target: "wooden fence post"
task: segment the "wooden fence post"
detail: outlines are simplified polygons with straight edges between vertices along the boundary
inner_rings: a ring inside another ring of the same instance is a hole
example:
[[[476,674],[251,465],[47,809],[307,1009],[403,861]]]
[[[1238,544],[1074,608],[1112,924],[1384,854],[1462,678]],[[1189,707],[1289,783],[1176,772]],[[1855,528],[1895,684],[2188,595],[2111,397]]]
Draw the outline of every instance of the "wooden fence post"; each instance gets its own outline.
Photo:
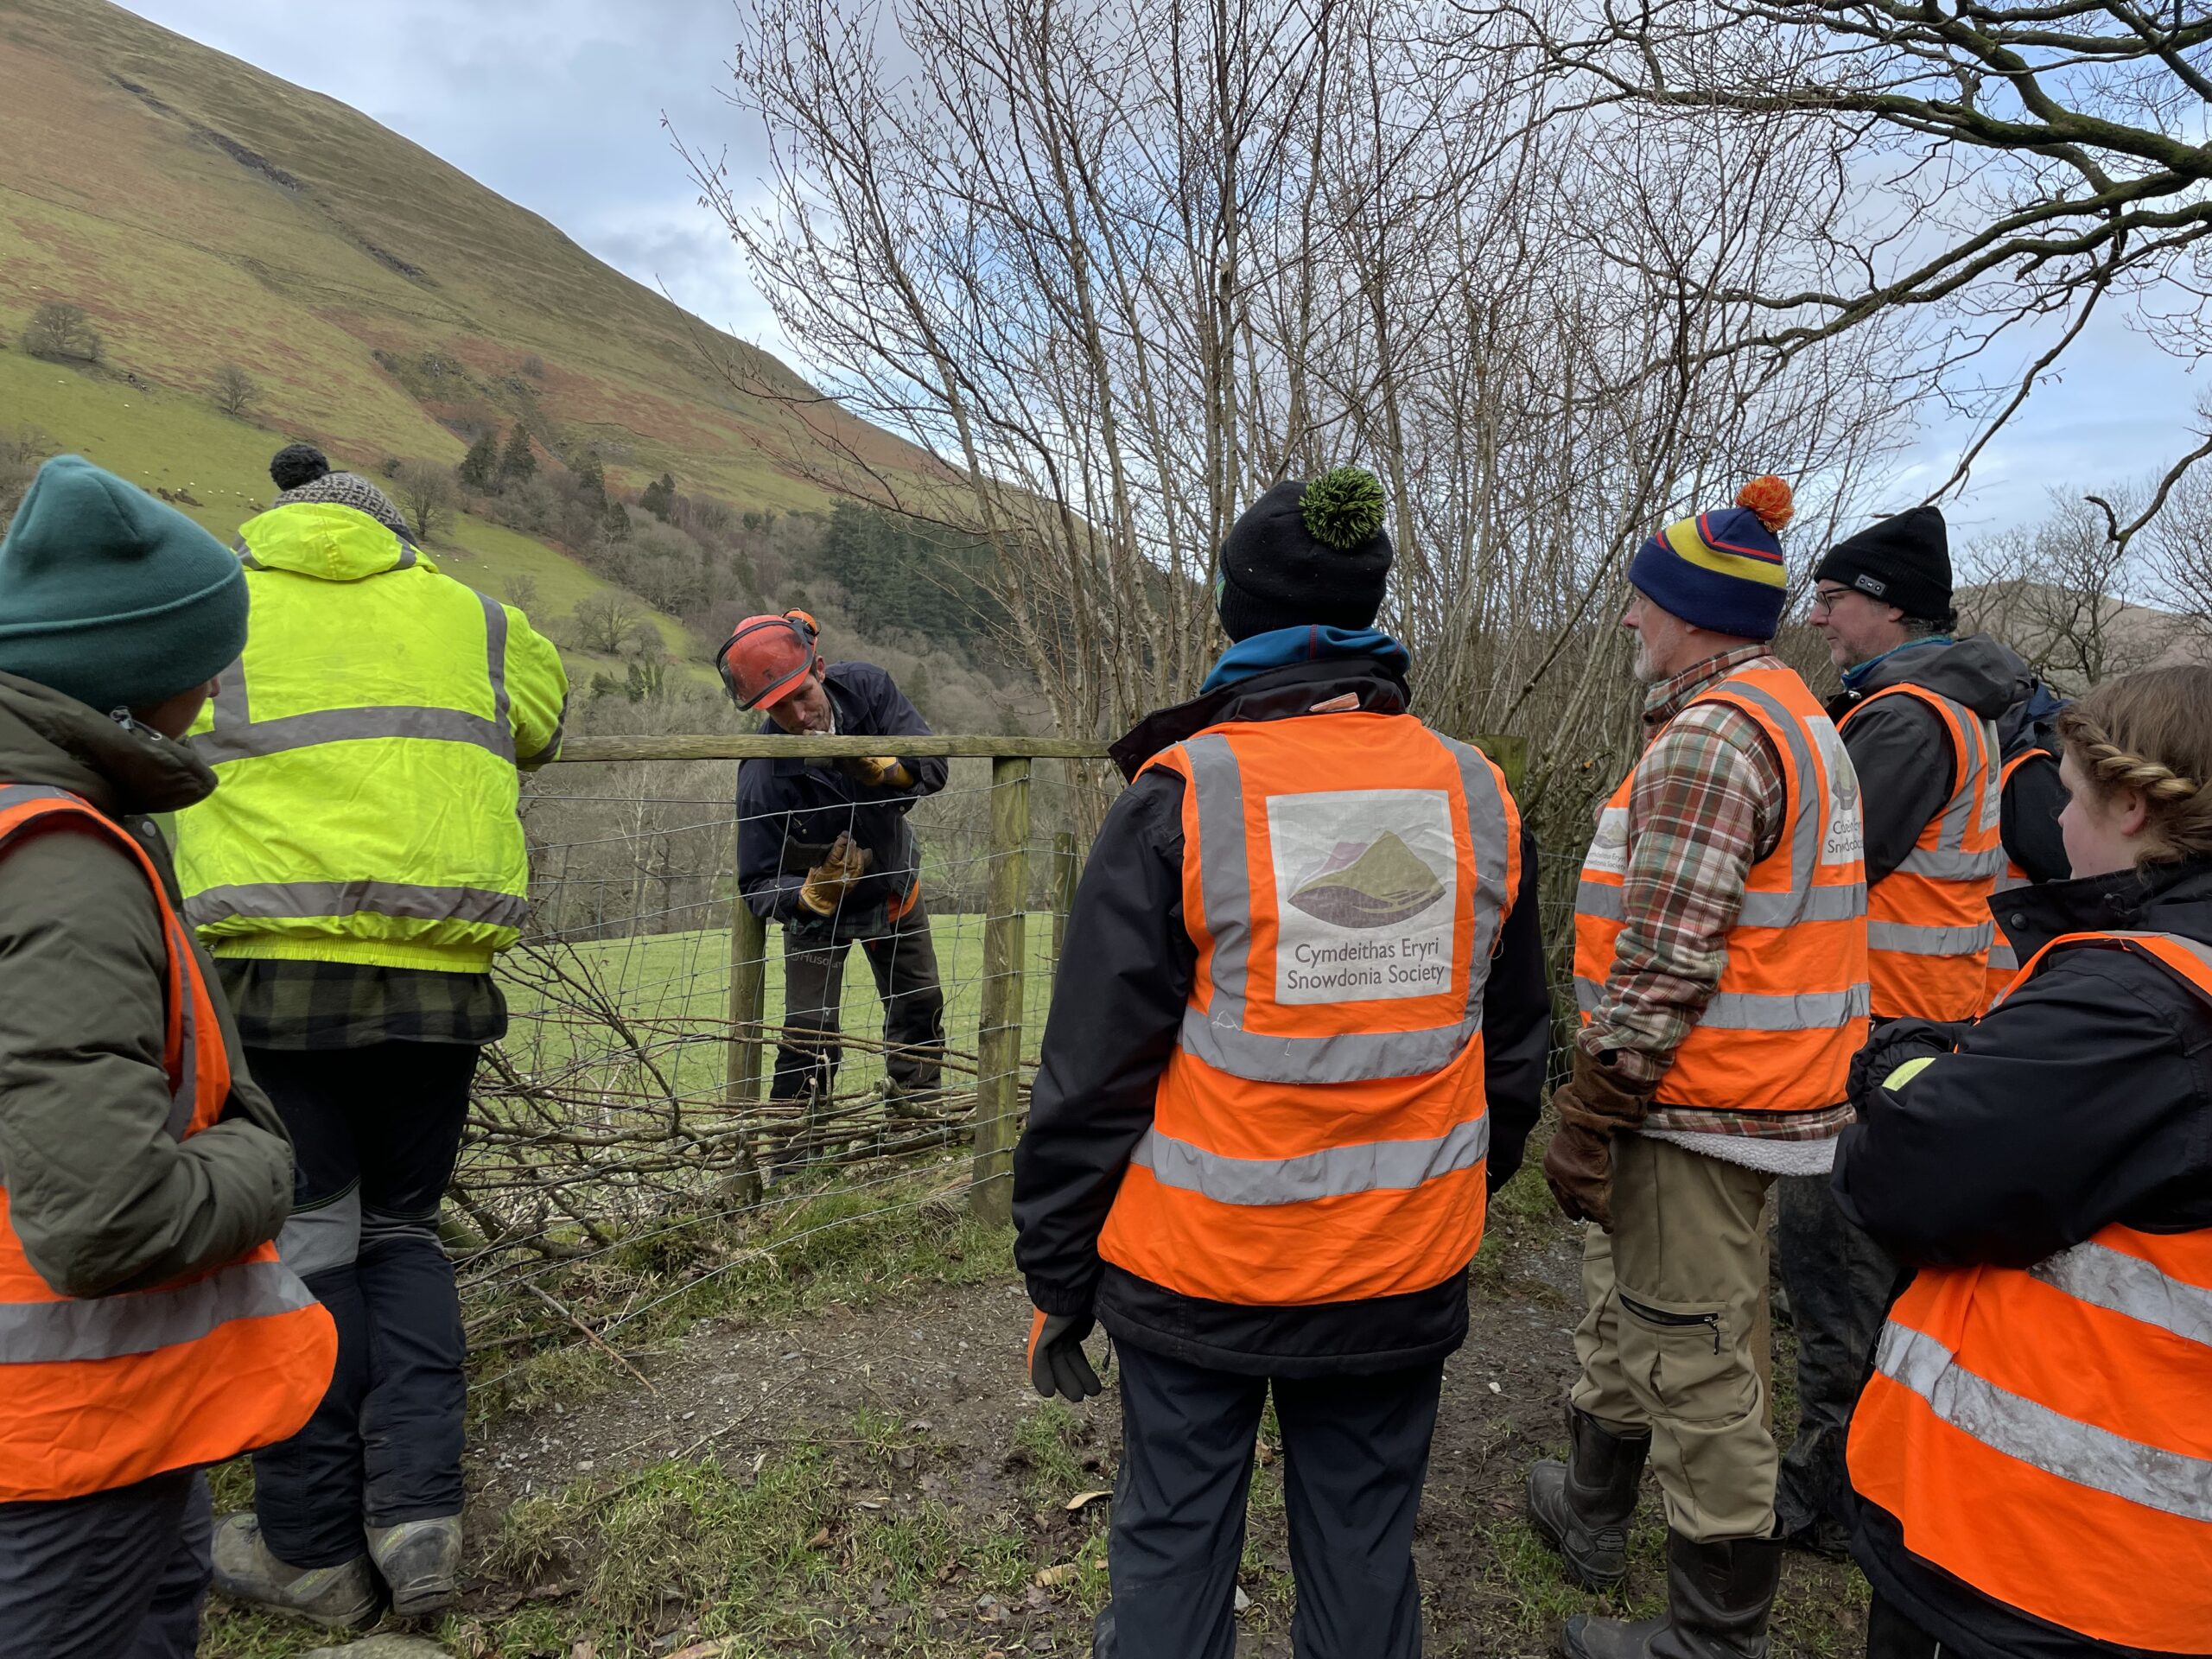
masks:
[[[1053,841],[1053,908],[1052,957],[1055,972],[1064,955],[1065,931],[1081,870],[1081,861],[1076,851],[1076,837],[1071,830],[1056,832]]]
[[[978,1219],[991,1224],[1010,1224],[1012,1151],[1015,1141],[1023,1034],[1023,998],[1031,762],[1027,756],[997,757],[992,766],[991,827],[978,1048],[978,1079],[970,1209]]]
[[[737,885],[737,865],[734,855],[732,868],[732,906],[730,948],[729,1038],[727,1045],[725,1100],[734,1107],[754,1103],[760,1098],[766,968],[766,925],[746,901]],[[760,1195],[760,1178],[753,1146],[741,1142],[738,1178],[743,1202],[755,1202]]]

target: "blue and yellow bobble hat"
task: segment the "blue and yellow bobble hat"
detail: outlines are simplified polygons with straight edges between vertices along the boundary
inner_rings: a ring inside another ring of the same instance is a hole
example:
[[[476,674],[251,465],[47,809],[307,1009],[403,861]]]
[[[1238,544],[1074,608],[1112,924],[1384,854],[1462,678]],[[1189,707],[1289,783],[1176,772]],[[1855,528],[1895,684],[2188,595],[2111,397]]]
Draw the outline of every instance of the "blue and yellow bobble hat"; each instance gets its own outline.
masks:
[[[1679,521],[1645,540],[1630,567],[1629,580],[1637,589],[1683,621],[1711,632],[1749,639],[1769,639],[1777,632],[1785,601],[1786,568],[1777,536],[1795,513],[1790,486],[1778,476],[1762,475],[1742,487],[1732,507]]]

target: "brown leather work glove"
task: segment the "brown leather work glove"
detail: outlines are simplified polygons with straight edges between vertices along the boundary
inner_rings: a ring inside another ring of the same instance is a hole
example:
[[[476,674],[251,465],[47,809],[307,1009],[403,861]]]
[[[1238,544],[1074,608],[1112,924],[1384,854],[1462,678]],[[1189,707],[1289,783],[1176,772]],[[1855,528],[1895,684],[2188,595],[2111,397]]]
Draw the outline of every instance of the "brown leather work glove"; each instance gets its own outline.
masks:
[[[1637,1128],[1645,1120],[1653,1090],[1632,1083],[1610,1065],[1576,1048],[1569,1082],[1554,1092],[1552,1102],[1560,1122],[1544,1158],[1544,1174],[1556,1202],[1570,1219],[1587,1219],[1611,1231],[1611,1138],[1615,1134]]]
[[[857,846],[848,833],[840,833],[822,861],[808,870],[799,894],[799,905],[818,916],[831,915],[864,875],[874,857],[869,850]]]
[[[843,775],[866,785],[895,789],[911,788],[915,781],[912,772],[894,756],[842,757],[832,764]]]

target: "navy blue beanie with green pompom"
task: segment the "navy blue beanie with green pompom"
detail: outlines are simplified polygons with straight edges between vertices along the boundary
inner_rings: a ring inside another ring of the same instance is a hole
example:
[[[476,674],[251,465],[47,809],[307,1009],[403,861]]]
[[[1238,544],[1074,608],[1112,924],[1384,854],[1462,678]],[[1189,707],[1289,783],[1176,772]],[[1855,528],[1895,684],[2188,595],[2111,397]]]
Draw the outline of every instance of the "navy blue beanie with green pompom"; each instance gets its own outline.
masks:
[[[156,704],[205,683],[239,658],[245,639],[249,599],[241,563],[220,542],[183,514],[78,455],[61,455],[42,465],[0,544],[0,671],[18,675],[105,711]]]
[[[1362,630],[1372,625],[1382,605],[1394,550],[1383,527],[1386,504],[1381,483],[1370,471],[1344,466],[1309,481],[1290,480],[1276,485],[1238,518],[1223,543],[1217,606],[1224,631],[1236,642],[1279,629],[1320,625]]]

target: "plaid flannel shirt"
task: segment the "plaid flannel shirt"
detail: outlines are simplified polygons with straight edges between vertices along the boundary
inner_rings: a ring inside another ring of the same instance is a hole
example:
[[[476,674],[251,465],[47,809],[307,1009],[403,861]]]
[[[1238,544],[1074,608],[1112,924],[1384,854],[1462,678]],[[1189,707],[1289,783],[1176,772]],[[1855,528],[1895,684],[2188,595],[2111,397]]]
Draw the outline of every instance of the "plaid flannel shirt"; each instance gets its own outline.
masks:
[[[504,999],[491,975],[394,968],[361,963],[310,960],[218,957],[214,963],[244,1046],[294,1051],[347,1049],[392,1041],[483,1046],[504,1038],[507,1020]]]
[[[1732,706],[1713,702],[1685,707],[1698,693],[1739,670],[1784,666],[1763,645],[1741,647],[1698,664],[1649,691],[1643,717],[1649,744],[1635,767],[1629,805],[1629,856],[1623,895],[1625,918],[1602,998],[1577,1040],[1592,1056],[1612,1051],[1622,1071],[1642,1084],[1658,1078],[1718,988],[1750,869],[1779,844],[1787,810],[1787,785],[1780,759],[1755,720]],[[1645,1122],[1648,1129],[1732,1133],[1765,1139],[1826,1139],[1853,1119],[1844,1103],[1809,1114],[1655,1107]]]

